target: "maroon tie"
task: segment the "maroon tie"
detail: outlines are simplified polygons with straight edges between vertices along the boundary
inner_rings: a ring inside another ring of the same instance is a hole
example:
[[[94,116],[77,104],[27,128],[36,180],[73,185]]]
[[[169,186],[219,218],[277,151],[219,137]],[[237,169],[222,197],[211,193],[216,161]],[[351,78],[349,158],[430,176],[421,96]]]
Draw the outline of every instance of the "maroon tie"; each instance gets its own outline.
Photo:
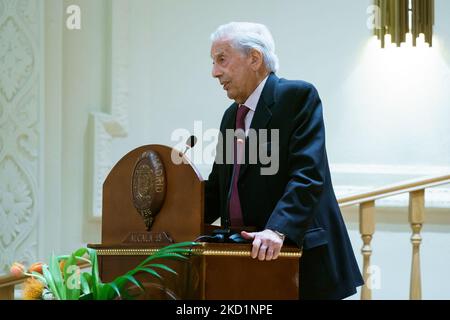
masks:
[[[236,227],[243,226],[242,210],[240,202],[237,182],[239,177],[240,165],[242,161],[242,157],[244,150],[245,134],[240,136],[238,132],[238,138],[234,138],[234,162],[232,180],[232,188],[229,207],[231,227]],[[240,129],[244,131],[240,133],[245,132],[245,118],[250,109],[243,105],[239,105],[236,116],[236,130]]]

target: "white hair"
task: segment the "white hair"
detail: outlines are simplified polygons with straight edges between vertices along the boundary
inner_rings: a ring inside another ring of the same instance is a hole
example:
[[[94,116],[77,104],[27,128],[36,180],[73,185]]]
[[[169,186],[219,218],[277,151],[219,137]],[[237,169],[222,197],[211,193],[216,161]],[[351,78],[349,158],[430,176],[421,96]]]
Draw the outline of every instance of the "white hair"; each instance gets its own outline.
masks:
[[[220,40],[230,40],[234,48],[235,48],[248,55],[251,49],[256,49],[262,53],[264,62],[267,68],[271,72],[277,72],[279,67],[279,60],[275,53],[275,46],[273,38],[270,32],[266,26],[258,23],[242,22],[230,22],[230,23],[219,26],[215,32],[211,36],[211,41],[214,42]]]

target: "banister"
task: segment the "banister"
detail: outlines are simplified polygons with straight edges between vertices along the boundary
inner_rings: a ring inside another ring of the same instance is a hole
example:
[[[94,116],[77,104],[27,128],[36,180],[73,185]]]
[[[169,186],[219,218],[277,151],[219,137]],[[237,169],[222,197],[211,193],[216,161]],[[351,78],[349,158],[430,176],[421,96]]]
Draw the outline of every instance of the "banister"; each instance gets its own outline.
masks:
[[[2,274],[4,275],[0,275],[0,288],[5,287],[11,286],[23,283],[28,277],[28,276],[23,275],[18,277],[11,274]]]
[[[371,191],[359,193],[339,198],[338,201],[340,208],[345,207],[363,203],[378,200],[383,198],[390,197],[396,195],[425,189],[441,185],[450,184],[450,174],[442,175],[410,180],[403,182],[382,187]]]
[[[338,203],[341,208],[353,205],[359,205],[360,213],[359,219],[360,233],[364,243],[361,251],[363,255],[363,274],[365,283],[361,291],[361,300],[371,299],[372,295],[372,290],[368,282],[369,276],[367,271],[370,265],[370,259],[372,252],[371,242],[375,228],[374,217],[375,200],[393,196],[400,194],[409,193],[409,220],[412,230],[411,242],[413,247],[411,268],[410,289],[410,299],[421,299],[422,295],[421,282],[420,259],[420,245],[422,241],[422,237],[420,233],[424,220],[425,198],[425,189],[450,183],[450,174],[444,175],[420,178],[382,187],[371,191],[355,194],[338,199]]]

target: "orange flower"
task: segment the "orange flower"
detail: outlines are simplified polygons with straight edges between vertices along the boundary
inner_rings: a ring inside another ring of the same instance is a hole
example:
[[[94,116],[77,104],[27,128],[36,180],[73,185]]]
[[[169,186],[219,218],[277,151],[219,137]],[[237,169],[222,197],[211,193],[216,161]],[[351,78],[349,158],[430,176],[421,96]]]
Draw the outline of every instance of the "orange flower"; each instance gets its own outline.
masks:
[[[65,261],[66,260],[61,260],[60,263],[60,269],[62,273],[64,271]]]
[[[43,263],[41,262],[37,262],[33,264],[32,264],[28,270],[29,273],[36,272],[41,274],[43,273],[42,270]]]
[[[11,274],[12,274],[17,277],[18,277],[22,276],[25,272],[25,268],[23,264],[16,262],[14,262],[10,269]]]
[[[37,300],[41,299],[44,286],[40,281],[34,278],[29,278],[25,281],[24,285],[23,294],[23,298],[26,300]]]

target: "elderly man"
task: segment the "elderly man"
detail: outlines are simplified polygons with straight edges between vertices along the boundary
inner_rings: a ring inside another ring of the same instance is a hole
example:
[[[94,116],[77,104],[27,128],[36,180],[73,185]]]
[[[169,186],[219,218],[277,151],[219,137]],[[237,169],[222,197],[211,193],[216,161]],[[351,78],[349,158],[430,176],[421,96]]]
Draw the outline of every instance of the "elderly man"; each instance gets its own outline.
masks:
[[[248,139],[237,139],[227,144],[226,131],[230,129],[241,129],[248,134],[248,130],[278,130],[277,141],[258,141],[258,147],[276,151],[279,166],[276,174],[266,175],[261,174],[262,160],[255,163],[240,163],[235,155],[232,164],[216,160],[206,183],[206,222],[212,222],[220,216],[222,223],[229,224],[232,228],[242,230],[241,236],[253,242],[252,257],[261,260],[276,260],[285,241],[291,241],[304,250],[300,263],[300,299],[341,299],[352,295],[363,282],[333,190],[325,147],[325,135],[321,101],[315,87],[307,82],[285,80],[276,76],[278,62],[272,37],[268,29],[262,24],[234,22],[220,26],[212,35],[211,57],[213,61],[212,76],[217,78],[230,99],[235,101],[225,112],[220,127],[223,143],[218,146],[218,154],[230,152],[226,146],[234,146],[234,154],[239,154],[238,149],[243,147],[244,156],[249,154]],[[249,232],[248,226],[256,227],[257,232]]]

